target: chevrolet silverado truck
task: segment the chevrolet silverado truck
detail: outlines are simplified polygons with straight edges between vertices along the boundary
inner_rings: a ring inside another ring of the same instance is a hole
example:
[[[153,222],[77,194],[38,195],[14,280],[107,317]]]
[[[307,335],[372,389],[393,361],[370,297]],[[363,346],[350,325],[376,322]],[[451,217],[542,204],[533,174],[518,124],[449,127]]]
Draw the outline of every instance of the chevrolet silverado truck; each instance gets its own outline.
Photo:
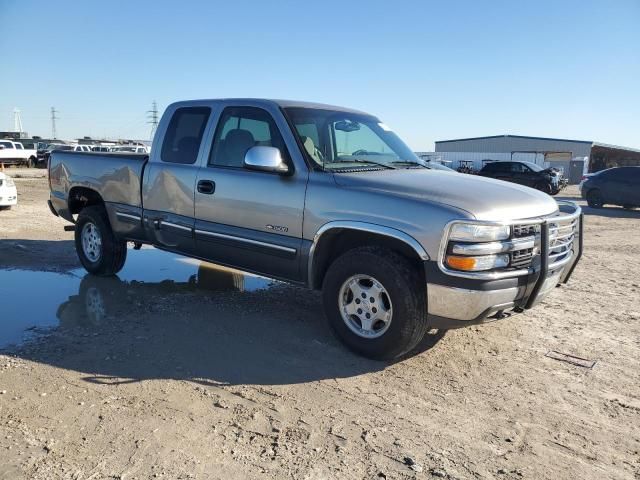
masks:
[[[50,211],[74,224],[76,250],[82,264],[92,275],[115,275],[125,264],[128,242],[150,246],[315,289],[321,289],[326,318],[339,339],[358,354],[379,359],[397,358],[414,348],[430,328],[447,329],[492,321],[531,308],[558,285],[568,281],[582,253],[582,219],[580,207],[570,202],[559,202],[535,189],[496,180],[431,169],[412,152],[391,129],[374,116],[356,110],[305,102],[247,99],[184,101],[170,105],[162,116],[150,155],[53,151],[49,163]]]

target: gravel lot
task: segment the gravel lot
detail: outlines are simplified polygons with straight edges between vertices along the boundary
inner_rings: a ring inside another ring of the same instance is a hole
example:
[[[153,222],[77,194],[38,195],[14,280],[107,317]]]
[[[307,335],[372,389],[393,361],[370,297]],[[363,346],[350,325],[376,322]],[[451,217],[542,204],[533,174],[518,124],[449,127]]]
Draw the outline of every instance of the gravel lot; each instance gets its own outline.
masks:
[[[613,208],[586,211],[585,255],[571,283],[554,291],[537,309],[485,326],[428,335],[419,350],[396,364],[367,361],[346,351],[325,328],[319,294],[168,257],[162,262],[153,250],[132,251],[120,279],[97,280],[83,275],[75,255],[71,234],[47,209],[47,180],[42,178],[16,178],[20,205],[0,214],[0,329],[31,328],[28,342],[7,344],[0,351],[0,479],[145,479],[149,478],[250,479],[394,479],[417,478],[476,479],[640,479],[640,212]],[[544,356],[551,349],[598,361],[591,370]],[[577,189],[571,187],[564,196],[577,199]]]

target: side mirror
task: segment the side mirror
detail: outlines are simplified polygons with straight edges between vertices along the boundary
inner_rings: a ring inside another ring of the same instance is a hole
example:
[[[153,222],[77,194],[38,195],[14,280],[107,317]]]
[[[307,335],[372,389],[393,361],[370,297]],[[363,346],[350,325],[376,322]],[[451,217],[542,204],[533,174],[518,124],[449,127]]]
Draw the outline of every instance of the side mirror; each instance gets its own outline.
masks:
[[[244,160],[244,166],[248,169],[283,174],[288,173],[289,169],[283,159],[280,151],[278,148],[267,146],[254,146],[247,151]]]

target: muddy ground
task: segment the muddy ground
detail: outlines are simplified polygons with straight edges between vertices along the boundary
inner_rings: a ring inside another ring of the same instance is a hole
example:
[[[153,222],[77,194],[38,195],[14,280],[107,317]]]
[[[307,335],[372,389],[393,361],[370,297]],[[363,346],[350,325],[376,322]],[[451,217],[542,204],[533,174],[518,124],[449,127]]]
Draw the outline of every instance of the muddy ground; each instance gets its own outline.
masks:
[[[570,285],[555,290],[540,307],[521,315],[480,327],[430,334],[415,353],[394,364],[369,361],[347,352],[325,327],[319,294],[181,259],[150,249],[129,252],[129,260],[119,278],[98,280],[85,276],[76,259],[71,234],[62,230],[64,222],[52,216],[46,207],[47,185],[45,178],[18,178],[19,206],[0,213],[0,473],[1,479],[209,479],[425,479],[640,479],[640,213],[614,208],[586,211],[585,255]],[[551,349],[598,361],[591,370],[544,356]],[[577,199],[577,189],[571,188],[565,196]]]

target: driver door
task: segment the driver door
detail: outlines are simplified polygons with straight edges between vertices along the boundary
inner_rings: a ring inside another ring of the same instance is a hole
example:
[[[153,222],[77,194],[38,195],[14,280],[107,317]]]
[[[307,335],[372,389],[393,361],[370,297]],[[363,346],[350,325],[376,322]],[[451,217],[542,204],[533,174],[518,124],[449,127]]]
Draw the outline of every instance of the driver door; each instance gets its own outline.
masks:
[[[207,163],[198,173],[195,201],[195,233],[197,254],[214,262],[278,278],[302,281],[301,257],[303,213],[308,171],[295,170],[281,133],[271,113],[261,108],[250,106],[230,106],[223,110],[217,126]],[[287,175],[246,169],[244,165],[245,154],[251,147],[260,145],[278,147],[289,168]]]

